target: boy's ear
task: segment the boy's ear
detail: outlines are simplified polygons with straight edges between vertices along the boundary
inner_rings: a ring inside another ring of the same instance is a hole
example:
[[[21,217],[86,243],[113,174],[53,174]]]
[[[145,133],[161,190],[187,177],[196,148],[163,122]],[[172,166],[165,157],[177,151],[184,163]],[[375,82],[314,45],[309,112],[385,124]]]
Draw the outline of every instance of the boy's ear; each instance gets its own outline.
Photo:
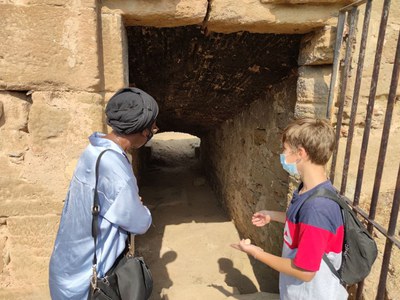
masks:
[[[299,146],[297,150],[299,155],[302,159],[308,159],[308,154],[304,148],[305,147]]]

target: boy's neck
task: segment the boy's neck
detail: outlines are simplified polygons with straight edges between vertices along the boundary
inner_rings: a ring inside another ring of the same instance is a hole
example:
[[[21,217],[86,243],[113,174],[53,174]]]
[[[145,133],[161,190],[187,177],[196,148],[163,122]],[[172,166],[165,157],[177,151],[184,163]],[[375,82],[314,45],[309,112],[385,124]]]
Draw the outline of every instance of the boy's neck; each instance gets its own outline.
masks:
[[[326,173],[325,166],[324,166],[312,164],[308,165],[301,177],[303,183],[303,187],[302,188],[299,192],[301,194],[308,191],[312,189],[318,185],[324,182],[328,179],[326,175]]]

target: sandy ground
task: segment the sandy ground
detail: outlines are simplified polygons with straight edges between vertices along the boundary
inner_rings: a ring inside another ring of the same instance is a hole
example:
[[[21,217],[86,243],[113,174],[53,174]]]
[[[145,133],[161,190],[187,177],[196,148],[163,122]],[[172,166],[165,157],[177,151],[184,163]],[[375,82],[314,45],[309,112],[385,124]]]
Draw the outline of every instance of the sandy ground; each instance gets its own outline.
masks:
[[[259,286],[253,272],[252,262],[247,255],[230,247],[230,243],[237,242],[240,238],[234,225],[218,205],[217,200],[206,180],[200,173],[194,154],[194,150],[199,141],[190,136],[180,135],[178,140],[168,140],[177,137],[172,133],[159,134],[152,142],[152,153],[153,161],[146,171],[146,176],[142,179],[140,188],[144,203],[151,209],[153,220],[153,225],[145,235],[136,237],[136,248],[139,254],[144,256],[154,276],[154,288],[151,300],[168,299],[172,300],[237,299],[280,299],[277,295],[258,293]]]

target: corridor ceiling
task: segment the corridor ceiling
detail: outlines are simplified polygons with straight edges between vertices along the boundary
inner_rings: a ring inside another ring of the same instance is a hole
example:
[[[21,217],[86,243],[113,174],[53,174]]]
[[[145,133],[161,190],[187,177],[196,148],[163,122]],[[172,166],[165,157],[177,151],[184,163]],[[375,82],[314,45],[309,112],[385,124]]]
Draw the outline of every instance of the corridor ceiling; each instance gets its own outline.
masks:
[[[258,34],[243,32],[228,34],[222,34],[216,33],[204,34],[199,26],[174,27],[173,28],[127,27],[129,62],[129,79],[130,85],[143,89],[156,99],[160,107],[160,114],[158,118],[158,125],[162,131],[181,131],[200,136],[217,127],[226,120],[231,119],[248,107],[251,102],[264,97],[269,87],[289,76],[297,74],[297,60],[301,35]]]

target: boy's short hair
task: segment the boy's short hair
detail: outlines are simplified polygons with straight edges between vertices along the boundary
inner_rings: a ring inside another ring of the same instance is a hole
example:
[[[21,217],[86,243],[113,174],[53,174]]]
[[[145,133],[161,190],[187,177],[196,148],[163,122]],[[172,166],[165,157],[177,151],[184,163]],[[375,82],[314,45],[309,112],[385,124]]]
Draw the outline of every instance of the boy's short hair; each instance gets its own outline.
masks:
[[[289,124],[284,130],[282,137],[282,144],[287,143],[292,148],[297,149],[302,146],[306,151],[312,163],[319,165],[325,165],[329,160],[335,147],[335,133],[333,128],[328,120],[324,119],[302,118],[303,119],[298,119]]]

